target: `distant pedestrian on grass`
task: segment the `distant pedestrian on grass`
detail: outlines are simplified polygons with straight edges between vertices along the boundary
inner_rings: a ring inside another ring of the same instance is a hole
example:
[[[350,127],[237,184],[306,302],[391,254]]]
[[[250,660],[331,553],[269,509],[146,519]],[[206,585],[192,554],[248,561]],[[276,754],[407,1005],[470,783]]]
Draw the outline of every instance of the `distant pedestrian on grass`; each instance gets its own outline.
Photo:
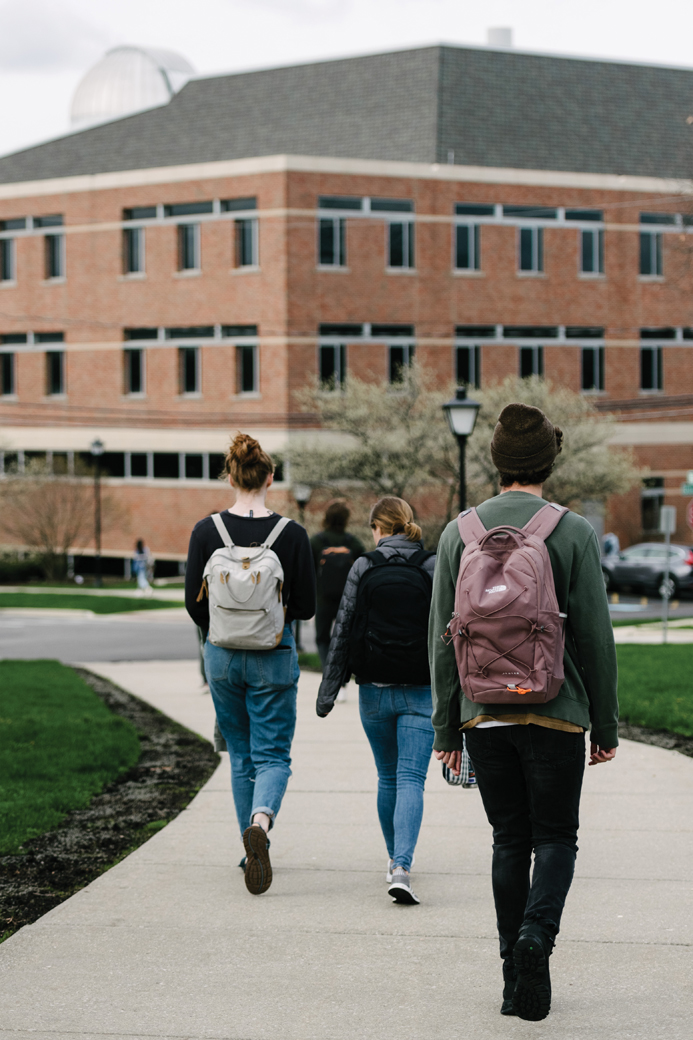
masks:
[[[153,571],[152,558],[151,552],[141,539],[136,542],[136,548],[132,563],[132,571],[136,579],[138,590],[142,592],[151,592],[151,588],[149,580],[151,572]]]
[[[186,606],[189,614],[205,634],[204,664],[219,726],[230,755],[233,798],[246,855],[239,865],[244,868],[246,886],[253,895],[265,892],[272,882],[268,833],[276,819],[291,773],[291,748],[296,722],[296,704],[299,667],[291,621],[311,618],[315,611],[315,574],[309,540],[304,527],[266,508],[266,495],[273,482],[274,462],[255,439],[239,432],[226,454],[225,472],[237,495],[233,507],[198,521],[191,535],[186,574]]]
[[[389,858],[386,876],[389,894],[396,903],[419,904],[419,900],[412,890],[410,872],[423,814],[423,792],[433,744],[430,678],[426,643],[435,555],[423,549],[421,528],[415,523],[410,505],[398,497],[386,496],[371,509],[370,524],[377,549],[360,557],[350,569],[338,614],[317,701],[317,714],[322,718],[330,712],[342,684],[355,672],[359,690],[360,716],[375,759],[378,776],[377,810]]]
[[[486,813],[493,828],[492,878],[504,979],[501,1013],[536,1021],[548,1016],[551,1000],[549,963],[574,871],[581,788],[585,762],[585,730],[591,729],[590,766],[613,760],[618,742],[617,672],[614,642],[595,532],[584,518],[543,501],[542,488],[561,449],[562,433],[538,408],[512,403],[502,411],[493,436],[490,453],[500,474],[501,494],[466,512],[446,527],[439,544],[431,613],[430,640],[436,756],[458,774],[464,732]]]
[[[364,546],[358,538],[346,531],[351,514],[345,499],[341,498],[330,501],[325,510],[322,531],[314,535],[311,539],[317,582],[316,639],[317,647],[323,669],[326,663],[333,624],[336,618],[349,571],[355,560],[363,554]]]

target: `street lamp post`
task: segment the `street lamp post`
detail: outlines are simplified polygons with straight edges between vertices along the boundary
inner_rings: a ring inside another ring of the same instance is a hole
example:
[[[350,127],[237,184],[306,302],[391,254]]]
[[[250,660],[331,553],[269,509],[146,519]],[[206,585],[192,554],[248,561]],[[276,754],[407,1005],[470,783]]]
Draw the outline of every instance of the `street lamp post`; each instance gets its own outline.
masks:
[[[305,527],[305,510],[312,493],[312,489],[310,486],[301,484],[294,484],[292,489],[294,497],[299,509],[300,521],[301,525]],[[295,625],[295,638],[297,650],[302,653],[304,649],[301,643],[301,621],[297,619]]]
[[[455,397],[442,406],[451,431],[457,440],[459,449],[459,506],[461,511],[466,510],[466,474],[465,470],[466,454],[466,443],[474,428],[478,412],[481,406],[479,402],[467,398],[466,388],[457,388]]]
[[[94,460],[94,525],[95,557],[94,586],[98,588],[102,586],[101,539],[101,459],[104,449],[104,443],[97,438],[90,444],[90,451]]]

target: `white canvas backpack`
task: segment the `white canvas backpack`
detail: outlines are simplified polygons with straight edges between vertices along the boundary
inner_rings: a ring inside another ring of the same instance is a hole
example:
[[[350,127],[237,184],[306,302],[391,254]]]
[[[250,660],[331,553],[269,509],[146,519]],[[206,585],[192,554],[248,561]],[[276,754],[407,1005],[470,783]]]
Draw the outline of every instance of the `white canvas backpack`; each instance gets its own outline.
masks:
[[[284,574],[281,562],[271,547],[290,521],[288,517],[281,517],[263,544],[255,547],[239,547],[234,544],[219,513],[211,517],[224,545],[210,556],[204,571],[204,579],[209,599],[210,620],[209,639],[214,645],[230,649],[271,650],[280,643],[284,627],[286,609],[281,602]]]

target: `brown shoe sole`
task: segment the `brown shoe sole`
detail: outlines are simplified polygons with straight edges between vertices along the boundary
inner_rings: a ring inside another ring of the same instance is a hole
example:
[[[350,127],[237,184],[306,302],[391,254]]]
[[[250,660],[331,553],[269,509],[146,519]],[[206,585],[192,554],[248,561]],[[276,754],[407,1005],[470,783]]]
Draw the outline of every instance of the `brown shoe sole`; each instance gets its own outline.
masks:
[[[243,840],[247,858],[245,869],[245,881],[248,891],[254,895],[260,895],[268,890],[272,882],[273,875],[268,851],[269,843],[268,835],[260,825],[252,825],[244,831]]]

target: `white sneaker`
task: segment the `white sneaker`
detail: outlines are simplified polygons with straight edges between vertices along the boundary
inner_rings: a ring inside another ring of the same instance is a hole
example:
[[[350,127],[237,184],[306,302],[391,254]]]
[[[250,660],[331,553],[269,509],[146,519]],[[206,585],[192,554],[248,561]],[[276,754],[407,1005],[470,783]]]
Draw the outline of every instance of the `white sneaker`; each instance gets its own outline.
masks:
[[[420,901],[411,888],[411,882],[409,874],[402,867],[395,867],[392,873],[392,882],[388,890],[393,902],[406,905],[418,905]]]
[[[394,878],[392,873],[394,861],[392,859],[388,859],[388,865],[386,875],[386,883],[390,884]],[[415,854],[412,858],[412,868],[415,863]]]

